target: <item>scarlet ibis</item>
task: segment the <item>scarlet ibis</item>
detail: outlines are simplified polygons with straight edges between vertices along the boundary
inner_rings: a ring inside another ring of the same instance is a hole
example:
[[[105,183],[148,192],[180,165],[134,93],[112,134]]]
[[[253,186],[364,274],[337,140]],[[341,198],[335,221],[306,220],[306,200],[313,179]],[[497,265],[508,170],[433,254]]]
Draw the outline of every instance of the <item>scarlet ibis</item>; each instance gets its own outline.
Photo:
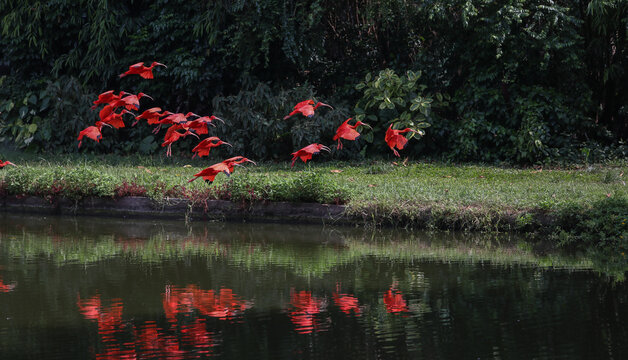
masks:
[[[174,113],[166,111],[160,115],[166,116],[157,122],[158,126],[153,131],[153,133],[157,133],[161,129],[162,125],[173,124],[182,125],[187,123],[189,117],[194,116],[199,117],[199,115],[189,112],[185,114],[181,113]],[[184,128],[189,129],[187,126]]]
[[[94,104],[91,108],[92,110],[97,108],[96,107],[100,104],[109,104],[121,99],[123,96],[129,94],[123,91],[122,91],[117,95],[114,94],[114,90],[109,90],[99,95],[97,100],[92,103]]]
[[[158,124],[159,122],[160,117],[164,115],[166,113],[158,113],[162,111],[161,108],[157,107],[153,107],[145,111],[140,115],[135,117],[136,121],[131,126],[135,126],[140,120],[145,119],[147,120],[147,124],[151,125]]]
[[[222,162],[220,162],[202,170],[193,176],[195,177],[187,182],[191,182],[195,180],[201,176],[206,182],[211,183],[213,182],[215,178],[219,173],[224,172],[228,176],[230,176],[231,172],[229,169],[229,165]]]
[[[154,75],[153,74],[153,68],[156,66],[162,66],[166,68],[168,67],[163,64],[156,62],[152,62],[151,66],[144,66],[144,62],[140,62],[129,66],[129,70],[119,75],[120,79],[128,75],[136,74],[140,76],[145,79],[153,79]]]
[[[321,144],[311,144],[301,149],[296,152],[292,153],[293,157],[291,167],[293,167],[297,158],[301,158],[304,163],[311,159],[314,154],[318,154],[322,150],[330,152],[332,151],[326,146]]]
[[[140,98],[147,97],[152,100],[154,99],[148,95],[141,92],[136,95],[132,94],[128,94],[120,99],[109,104],[115,107],[120,107],[124,106],[127,110],[138,110],[140,105]]]
[[[188,135],[192,135],[198,138],[196,134],[186,129],[182,126],[178,124],[174,124],[167,130],[162,147],[167,146],[167,151],[166,156],[171,156],[171,145],[175,142],[184,137]],[[178,130],[186,130],[182,133],[178,132]]]
[[[123,121],[123,116],[124,114],[128,114],[135,115],[131,112],[124,109],[119,113],[112,112],[104,119],[102,119],[102,122],[111,126],[117,129],[125,127],[125,125]]]
[[[194,157],[198,155],[199,157],[208,156],[210,151],[212,147],[217,147],[223,144],[227,145],[232,146],[232,145],[219,139],[218,137],[210,137],[201,141],[197,146],[192,149],[192,153],[196,153],[192,156]]]
[[[354,126],[347,123],[353,119],[349,118],[343,123],[339,126],[333,139],[338,141],[337,149],[342,149],[343,145],[342,144],[341,139],[352,140],[356,140],[360,135],[355,129],[361,125],[371,128],[370,125],[360,122],[362,121],[357,121]]]
[[[392,123],[387,130],[385,137],[385,141],[397,157],[401,155],[393,148],[397,147],[401,151],[407,144],[408,140],[405,136],[400,134],[410,132],[419,133],[415,130],[410,128],[406,128],[402,130],[396,130],[392,129]]]
[[[199,135],[208,134],[208,125],[215,126],[212,122],[214,120],[218,120],[224,123],[225,122],[221,119],[212,115],[213,116],[204,116],[188,122],[187,125],[190,129],[192,129]]]
[[[112,126],[108,124],[101,121],[97,121],[95,126],[90,126],[81,131],[80,132],[77,140],[79,141],[78,148],[82,147],[81,146],[83,137],[86,136],[91,139],[99,143],[99,142],[102,137],[102,126],[106,125],[107,126]]]
[[[8,160],[3,162],[0,159],[0,169],[5,167],[6,166],[10,165],[14,166],[18,166],[9,161]]]
[[[195,180],[199,177],[202,177],[205,181],[210,183],[214,181],[216,175],[223,172],[228,176],[234,171],[234,166],[239,165],[245,162],[250,162],[256,165],[255,162],[245,157],[240,156],[236,156],[225,160],[219,163],[213,165],[205,169],[194,175],[194,178],[189,180],[188,182],[191,182]]]
[[[308,117],[312,117],[316,109],[321,106],[325,106],[334,109],[330,105],[319,102],[314,105],[314,100],[305,100],[295,105],[292,112],[288,115],[284,117],[284,121],[285,120],[296,114],[300,113],[304,116]]]

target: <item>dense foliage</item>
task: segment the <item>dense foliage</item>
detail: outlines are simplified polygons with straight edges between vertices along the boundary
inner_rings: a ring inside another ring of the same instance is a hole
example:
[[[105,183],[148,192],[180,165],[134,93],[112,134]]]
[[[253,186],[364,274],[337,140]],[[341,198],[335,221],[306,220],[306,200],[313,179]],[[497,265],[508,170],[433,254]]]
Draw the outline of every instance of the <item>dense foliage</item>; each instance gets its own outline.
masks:
[[[388,121],[404,123],[427,121],[432,126],[420,142],[412,142],[405,154],[417,156],[444,156],[457,160],[529,162],[585,155],[589,161],[599,152],[593,151],[613,143],[624,157],[621,140],[628,138],[628,0],[526,0],[358,1],[307,0],[205,1],[161,0],[156,1],[58,0],[27,1],[6,0],[0,3],[0,140],[37,151],[75,151],[77,131],[93,122],[97,115],[88,109],[89,101],[104,90],[144,91],[156,99],[145,104],[170,110],[222,115],[233,128],[224,130],[225,140],[240,144],[238,150],[266,158],[291,153],[304,138],[331,143],[330,132],[347,117],[358,115],[375,122],[374,139],[380,139]],[[136,127],[106,134],[100,146],[87,146],[93,151],[150,153],[159,150],[160,137],[151,135],[148,128]],[[307,125],[279,122],[297,96],[306,93],[320,97],[337,107],[322,127],[316,128],[316,117]],[[408,81],[408,88],[387,106],[368,102],[386,94],[374,94],[372,84],[381,75]],[[170,66],[151,80],[116,77],[132,63],[157,60]],[[390,154],[375,147],[366,154]],[[250,97],[262,91],[267,97]],[[245,130],[263,137],[242,134]]]

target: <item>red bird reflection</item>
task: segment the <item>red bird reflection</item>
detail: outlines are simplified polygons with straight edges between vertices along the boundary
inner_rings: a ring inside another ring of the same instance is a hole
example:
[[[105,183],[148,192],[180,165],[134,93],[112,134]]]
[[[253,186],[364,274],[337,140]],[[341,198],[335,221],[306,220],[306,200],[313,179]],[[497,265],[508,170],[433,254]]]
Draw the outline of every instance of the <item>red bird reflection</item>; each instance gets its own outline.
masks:
[[[196,310],[199,314],[224,320],[231,319],[238,316],[253,305],[252,301],[247,301],[234,294],[233,289],[223,288],[218,291],[210,290],[203,290],[194,285],[189,285],[185,288],[167,287],[163,297],[164,310],[169,321],[176,321],[176,315],[190,313]]]
[[[15,283],[9,284],[5,284],[0,276],[0,293],[7,293],[13,291],[16,286],[16,284]]]
[[[396,289],[394,283],[389,290],[385,293],[383,299],[387,312],[392,313],[396,313],[407,312],[409,311],[408,306],[406,301],[403,297],[400,291]]]
[[[291,300],[290,305],[294,308],[289,312],[289,316],[296,328],[297,333],[303,334],[307,334],[311,333],[315,330],[321,330],[320,324],[316,317],[325,307],[324,301],[318,298],[314,297],[310,291],[303,291],[297,292],[291,289]]]
[[[211,350],[217,343],[212,332],[208,330],[205,320],[192,316],[188,316],[182,321],[173,320],[168,328],[161,328],[153,321],[146,321],[136,327],[131,320],[122,320],[123,308],[121,300],[111,300],[109,306],[103,306],[100,296],[98,295],[85,299],[79,299],[77,303],[80,313],[88,320],[98,323],[98,336],[100,344],[97,348],[102,350],[94,355],[96,359],[127,359],[150,358],[185,359],[190,358],[209,357],[213,355]]]
[[[359,306],[358,299],[351,295],[341,293],[341,288],[340,284],[337,284],[335,293],[333,291],[332,297],[335,305],[339,307],[340,310],[346,314],[354,313],[354,314],[359,316],[361,311]]]

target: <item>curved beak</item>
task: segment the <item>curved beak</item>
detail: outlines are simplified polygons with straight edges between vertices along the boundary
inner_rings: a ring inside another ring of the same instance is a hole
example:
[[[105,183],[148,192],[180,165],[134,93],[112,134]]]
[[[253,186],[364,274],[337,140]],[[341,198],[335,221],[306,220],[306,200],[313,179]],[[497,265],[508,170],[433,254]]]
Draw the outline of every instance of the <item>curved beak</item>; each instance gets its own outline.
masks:
[[[227,145],[231,147],[233,147],[230,143],[224,142],[222,142],[222,144]]]
[[[167,68],[167,66],[161,63],[155,62],[154,66],[155,65],[158,66],[162,66],[166,68]]]
[[[373,128],[369,125],[365,123],[360,122],[359,125],[368,127],[368,128],[372,129]]]
[[[150,96],[146,94],[145,93],[143,97],[146,97],[154,101],[154,99]]]
[[[224,120],[218,117],[214,116],[214,120],[215,119],[223,123],[224,124],[225,124]]]
[[[328,147],[323,145],[321,148],[321,150],[324,150],[328,152],[331,152],[331,149]]]

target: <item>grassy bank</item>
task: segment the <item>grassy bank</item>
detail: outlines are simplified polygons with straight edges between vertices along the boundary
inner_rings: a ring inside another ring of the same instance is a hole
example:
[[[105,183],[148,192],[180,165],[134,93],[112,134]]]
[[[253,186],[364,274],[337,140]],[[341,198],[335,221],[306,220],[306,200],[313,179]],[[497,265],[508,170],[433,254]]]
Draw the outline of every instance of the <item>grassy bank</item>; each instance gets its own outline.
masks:
[[[358,223],[373,225],[489,231],[521,231],[542,235],[562,244],[575,244],[586,242],[588,246],[607,246],[627,253],[628,192],[625,182],[628,175],[628,164],[574,166],[567,168],[530,168],[524,169],[474,165],[459,165],[382,161],[355,163],[335,162],[303,164],[299,163],[291,170],[288,162],[279,164],[262,164],[244,169],[238,168],[230,178],[220,174],[211,186],[200,180],[188,184],[194,173],[215,162],[205,159],[79,157],[30,158],[23,154],[12,154],[11,160],[21,166],[0,170],[0,194],[4,196],[33,195],[53,200],[61,196],[73,199],[89,196],[115,197],[130,196],[147,196],[159,201],[169,197],[187,198],[198,205],[213,198],[240,202],[275,201],[312,202],[346,204],[348,215]]]

